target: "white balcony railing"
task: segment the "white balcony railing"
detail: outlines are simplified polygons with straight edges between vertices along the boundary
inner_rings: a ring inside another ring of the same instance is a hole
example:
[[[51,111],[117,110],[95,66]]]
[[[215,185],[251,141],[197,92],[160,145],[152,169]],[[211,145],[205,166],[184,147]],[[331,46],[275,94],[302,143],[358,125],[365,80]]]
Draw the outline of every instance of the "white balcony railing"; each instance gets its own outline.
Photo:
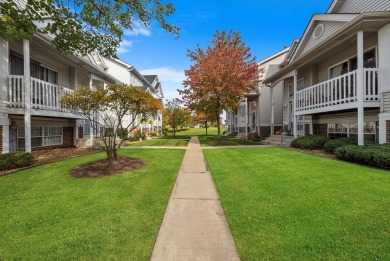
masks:
[[[31,108],[37,109],[59,111],[68,111],[60,102],[61,98],[67,93],[73,92],[73,90],[66,88],[41,80],[34,78],[30,78],[30,83],[31,93],[30,100]],[[10,75],[8,79],[8,106],[12,108],[25,108],[25,97],[24,76],[16,75]]]
[[[353,102],[357,102],[357,92],[356,88],[357,70],[342,75],[301,90],[296,93],[297,105],[296,109],[299,111],[309,110]],[[363,98],[365,102],[372,101],[378,101],[379,97],[378,92],[378,68],[364,68],[364,96]]]

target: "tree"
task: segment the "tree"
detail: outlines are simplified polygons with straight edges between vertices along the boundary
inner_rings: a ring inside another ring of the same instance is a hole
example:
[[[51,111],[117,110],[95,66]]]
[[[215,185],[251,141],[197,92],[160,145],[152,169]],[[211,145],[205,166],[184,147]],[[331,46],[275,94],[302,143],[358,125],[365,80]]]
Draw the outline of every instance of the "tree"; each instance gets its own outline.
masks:
[[[245,46],[239,33],[230,31],[229,33],[223,31],[220,33],[216,31],[211,42],[211,46],[204,50],[197,46],[194,51],[187,50],[187,55],[194,63],[189,70],[185,70],[186,80],[183,81],[184,90],[178,90],[187,106],[191,106],[191,104],[202,104],[207,112],[212,113],[217,121],[218,133],[218,137],[220,137],[220,116],[223,110],[229,110],[237,108],[244,94],[248,92],[258,84],[258,77],[257,66],[255,57],[251,58],[250,48]]]
[[[176,99],[172,99],[165,104],[166,108],[165,107],[163,116],[164,122],[166,127],[168,125],[172,128],[173,132],[173,136],[175,137],[178,127],[181,126],[183,127],[189,121],[190,113],[187,109],[181,107],[180,102],[180,101]]]
[[[0,37],[11,39],[29,38],[36,33],[41,33],[49,35],[53,37],[52,43],[60,52],[67,53],[77,53],[83,55],[89,54],[97,51],[104,56],[111,57],[116,57],[116,52],[121,42],[125,30],[132,30],[135,24],[142,24],[147,27],[153,21],[158,21],[166,31],[178,36],[180,28],[176,26],[171,25],[166,22],[166,17],[174,13],[175,9],[171,3],[163,4],[161,0],[28,0],[24,1],[6,0],[0,1]]]
[[[105,128],[105,133],[99,137],[104,143],[108,160],[117,160],[117,151],[125,140],[118,141],[118,137],[126,128],[129,132],[138,127],[141,121],[136,121],[138,115],[147,118],[156,114],[162,107],[161,102],[148,93],[137,87],[131,86],[124,84],[112,84],[105,88],[98,87],[96,91],[86,88],[77,89],[74,93],[65,95],[61,100],[65,107],[72,109],[76,113],[90,120],[93,129],[100,132],[100,128]],[[126,116],[130,118],[124,126]],[[104,123],[102,126],[100,122]]]

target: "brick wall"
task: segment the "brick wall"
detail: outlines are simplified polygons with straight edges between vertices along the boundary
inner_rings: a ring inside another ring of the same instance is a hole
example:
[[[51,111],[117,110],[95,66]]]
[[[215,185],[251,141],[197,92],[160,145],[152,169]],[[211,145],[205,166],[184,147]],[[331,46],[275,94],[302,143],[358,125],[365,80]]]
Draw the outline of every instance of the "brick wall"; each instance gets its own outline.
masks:
[[[327,124],[313,124],[313,134],[316,135],[327,136]]]
[[[390,121],[386,121],[386,142],[389,143],[390,143]]]
[[[260,132],[259,136],[264,137],[268,137],[270,136],[270,132],[271,130],[270,126],[261,126],[260,128]]]
[[[73,127],[63,127],[63,146],[74,146],[74,131]]]
[[[0,153],[2,153],[3,145],[3,139],[2,141],[3,135],[2,134],[3,130],[3,126],[1,124],[0,127]]]

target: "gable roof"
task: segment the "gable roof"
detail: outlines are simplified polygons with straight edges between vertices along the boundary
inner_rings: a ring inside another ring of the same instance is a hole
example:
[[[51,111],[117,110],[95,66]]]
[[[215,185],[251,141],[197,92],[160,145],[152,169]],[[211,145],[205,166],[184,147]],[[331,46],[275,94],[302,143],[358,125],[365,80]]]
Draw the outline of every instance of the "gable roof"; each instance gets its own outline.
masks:
[[[346,24],[351,21],[359,15],[357,14],[316,14],[312,16],[312,17],[304,32],[294,53],[290,60],[292,61],[301,55],[309,51],[317,46]],[[322,25],[322,36],[315,38],[313,34],[317,29],[319,25]]]
[[[153,85],[153,84],[157,77],[157,75],[143,75],[146,80],[151,84]]]
[[[327,13],[342,13],[347,14],[347,13],[351,14],[353,13],[355,14],[364,12],[379,11],[385,11],[390,10],[390,1],[388,0],[334,0],[327,11]]]

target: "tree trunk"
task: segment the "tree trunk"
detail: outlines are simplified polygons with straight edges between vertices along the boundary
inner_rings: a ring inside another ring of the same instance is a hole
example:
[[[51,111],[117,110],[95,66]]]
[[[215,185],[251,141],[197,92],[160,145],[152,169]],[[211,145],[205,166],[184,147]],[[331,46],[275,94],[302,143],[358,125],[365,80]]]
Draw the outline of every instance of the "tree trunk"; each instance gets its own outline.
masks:
[[[218,138],[219,140],[221,136],[220,133],[220,120],[219,113],[216,113],[217,125],[217,130]]]
[[[207,115],[206,118],[205,125],[206,133],[206,137],[208,135],[208,131],[206,130],[208,130],[208,126],[207,121],[208,123],[207,119]]]

